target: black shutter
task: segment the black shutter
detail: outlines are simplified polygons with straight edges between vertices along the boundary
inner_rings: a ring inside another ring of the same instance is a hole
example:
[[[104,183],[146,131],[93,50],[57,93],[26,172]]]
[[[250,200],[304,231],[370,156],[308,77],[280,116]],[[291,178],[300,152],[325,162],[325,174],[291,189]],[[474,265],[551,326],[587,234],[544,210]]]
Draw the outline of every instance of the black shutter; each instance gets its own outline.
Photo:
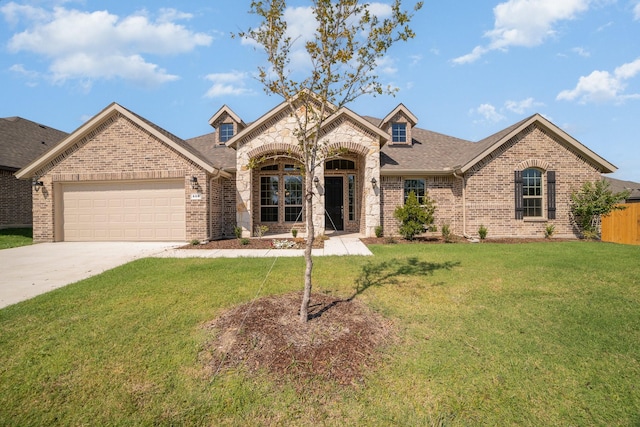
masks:
[[[523,204],[523,186],[522,171],[514,171],[515,195],[515,219],[523,219],[523,211],[524,213]]]
[[[547,197],[548,215],[548,219],[556,219],[556,175],[555,171],[547,171]]]

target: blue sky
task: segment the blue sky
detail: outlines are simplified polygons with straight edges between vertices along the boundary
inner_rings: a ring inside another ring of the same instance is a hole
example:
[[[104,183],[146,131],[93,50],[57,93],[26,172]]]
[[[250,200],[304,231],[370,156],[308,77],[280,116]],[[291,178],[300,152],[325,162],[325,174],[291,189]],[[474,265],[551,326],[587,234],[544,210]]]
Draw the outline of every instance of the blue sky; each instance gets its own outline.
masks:
[[[416,39],[394,46],[378,67],[381,80],[400,89],[395,97],[361,98],[348,106],[359,114],[384,117],[402,101],[419,119],[419,127],[474,141],[482,139],[538,111],[620,169],[612,177],[640,182],[640,21],[640,0],[478,0],[461,2],[428,0],[412,21]],[[254,77],[258,65],[264,65],[262,54],[230,34],[256,25],[256,17],[248,13],[250,1],[191,0],[182,2],[159,0],[132,0],[125,2],[82,0],[0,0],[0,117],[19,116],[70,132],[114,101],[185,139],[211,132],[207,121],[224,103],[249,123],[282,101],[266,95]],[[289,12],[292,33],[304,37],[314,25],[306,1],[291,1]],[[383,17],[388,9],[382,1],[371,5]]]

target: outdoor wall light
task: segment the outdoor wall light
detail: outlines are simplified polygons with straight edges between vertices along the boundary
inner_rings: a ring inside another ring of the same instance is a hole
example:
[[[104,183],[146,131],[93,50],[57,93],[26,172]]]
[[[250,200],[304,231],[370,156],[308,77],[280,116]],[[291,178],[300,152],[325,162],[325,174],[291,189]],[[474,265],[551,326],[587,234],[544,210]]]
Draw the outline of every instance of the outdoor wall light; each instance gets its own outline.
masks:
[[[371,180],[371,183],[373,187],[376,187],[377,183],[377,181],[375,177],[374,176]]]
[[[319,184],[319,179],[316,175],[313,180],[314,184],[317,185]]]
[[[196,176],[192,176],[190,180],[191,184],[191,188],[193,189],[197,189],[198,185],[198,181]]]
[[[36,192],[39,191],[40,188],[44,186],[44,185],[43,181],[40,181],[35,178],[32,181],[32,185]]]

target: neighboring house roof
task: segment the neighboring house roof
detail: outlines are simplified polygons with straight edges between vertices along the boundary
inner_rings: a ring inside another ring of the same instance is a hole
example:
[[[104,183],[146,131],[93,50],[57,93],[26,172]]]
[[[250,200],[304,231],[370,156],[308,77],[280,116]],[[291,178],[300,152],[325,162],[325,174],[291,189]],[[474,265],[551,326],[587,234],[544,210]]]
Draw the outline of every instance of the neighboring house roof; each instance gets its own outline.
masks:
[[[46,151],[54,146],[67,136],[67,133],[29,120],[18,117],[11,117],[7,118],[0,118],[0,168],[8,170],[16,171],[28,164]]]
[[[120,114],[132,121],[201,167],[209,173],[214,173],[218,170],[203,154],[180,138],[136,114],[116,103],[112,103],[103,110],[72,133],[62,141],[43,155],[19,171],[16,175],[19,179],[32,176],[41,168],[71,146],[91,132],[105,120],[115,114]]]
[[[632,202],[640,202],[640,183],[635,182],[631,181],[626,181],[608,177],[603,177],[610,185],[610,189],[615,193],[621,192],[626,190],[630,190],[631,192],[629,196],[626,200]]]

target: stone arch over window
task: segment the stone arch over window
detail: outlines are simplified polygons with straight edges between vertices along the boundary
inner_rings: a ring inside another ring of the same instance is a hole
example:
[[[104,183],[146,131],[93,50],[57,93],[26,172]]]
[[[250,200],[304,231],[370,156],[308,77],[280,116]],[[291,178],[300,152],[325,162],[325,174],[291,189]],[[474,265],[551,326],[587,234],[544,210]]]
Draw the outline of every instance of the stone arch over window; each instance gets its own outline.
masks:
[[[300,147],[285,143],[270,143],[259,146],[253,149],[247,153],[249,159],[258,158],[265,156],[276,155],[285,155],[290,157],[299,161],[303,159],[303,154]]]
[[[547,171],[552,167],[550,163],[544,160],[538,159],[528,159],[517,165],[516,170],[520,170],[522,171],[526,169],[533,168],[540,169],[543,171]]]

